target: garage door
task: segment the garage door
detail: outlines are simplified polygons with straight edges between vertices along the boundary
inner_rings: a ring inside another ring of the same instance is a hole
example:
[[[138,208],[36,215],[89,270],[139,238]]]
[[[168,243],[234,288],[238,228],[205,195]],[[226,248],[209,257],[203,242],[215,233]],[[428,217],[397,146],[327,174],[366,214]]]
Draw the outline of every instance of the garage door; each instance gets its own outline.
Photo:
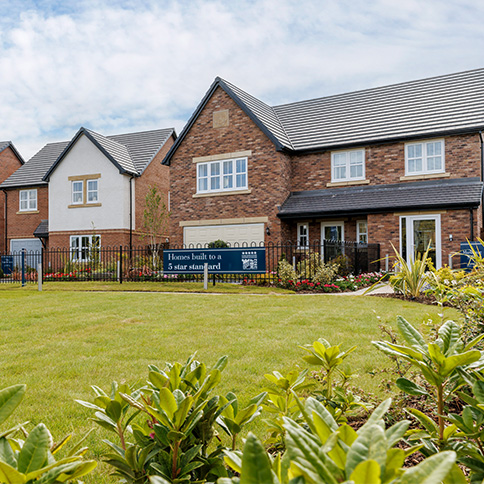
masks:
[[[249,245],[253,243],[259,244],[264,242],[264,223],[258,223],[254,224],[218,225],[208,226],[184,227],[184,244],[196,246],[199,244],[203,246],[211,242],[218,240],[222,240],[233,246],[237,244],[241,245],[245,243]]]
[[[21,253],[22,249],[26,249],[26,267],[36,268],[37,264],[41,262],[41,254],[42,244],[39,239],[12,239],[10,242],[10,252],[14,257],[14,267],[21,267]]]

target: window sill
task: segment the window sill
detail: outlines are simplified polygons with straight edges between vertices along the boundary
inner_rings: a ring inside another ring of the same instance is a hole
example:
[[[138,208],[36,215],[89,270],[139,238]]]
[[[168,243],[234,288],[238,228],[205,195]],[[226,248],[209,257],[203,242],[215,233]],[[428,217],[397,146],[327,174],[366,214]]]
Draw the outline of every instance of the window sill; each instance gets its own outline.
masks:
[[[68,205],[68,207],[69,209],[74,208],[78,208],[95,207],[99,207],[103,205],[100,203],[90,203],[88,204],[76,204]]]
[[[344,186],[361,185],[366,185],[370,183],[370,180],[366,179],[362,180],[352,180],[348,181],[330,182],[325,185],[328,187],[340,187]]]
[[[200,198],[207,197],[222,196],[235,195],[250,194],[252,190],[248,189],[249,190],[243,190],[215,192],[203,193],[198,193],[191,196],[194,198]]]
[[[400,177],[400,181],[407,181],[420,180],[438,178],[446,178],[450,177],[450,173],[442,172],[444,173],[432,173],[417,175],[408,175]]]
[[[19,215],[37,214],[39,213],[39,210],[22,210],[15,213]]]

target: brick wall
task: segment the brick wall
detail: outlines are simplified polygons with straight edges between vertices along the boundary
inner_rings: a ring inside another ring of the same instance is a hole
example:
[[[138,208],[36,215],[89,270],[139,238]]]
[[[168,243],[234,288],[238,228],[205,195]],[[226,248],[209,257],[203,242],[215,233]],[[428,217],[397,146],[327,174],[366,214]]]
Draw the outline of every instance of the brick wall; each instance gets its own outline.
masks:
[[[271,235],[266,237],[266,242],[279,242],[285,231],[277,217],[278,207],[288,197],[291,173],[290,158],[275,151],[274,145],[250,119],[222,89],[218,88],[214,93],[187,134],[171,161],[170,184],[172,214],[170,218],[170,228],[171,242],[178,244],[183,243],[183,230],[179,222],[212,219],[255,217],[268,217]],[[247,194],[214,196],[192,198],[196,191],[196,164],[192,162],[193,157],[198,157],[237,152],[251,150],[252,155],[248,157],[248,186],[252,193]],[[228,110],[229,116],[228,126],[213,128],[213,113]]]
[[[108,247],[129,246],[129,230],[123,229],[117,230],[95,230],[95,235],[101,235],[101,243],[102,247]],[[70,245],[70,235],[94,235],[93,231],[79,230],[81,231],[51,232],[49,234],[49,248],[68,248]],[[135,231],[133,233],[133,246],[135,247],[147,245],[147,241],[142,239],[141,234]]]
[[[29,212],[23,213],[19,212],[19,189],[7,189],[7,249],[9,249],[11,239],[34,238],[33,233],[42,220],[48,219],[48,186],[39,186],[37,187],[29,187],[29,189],[37,188],[37,210],[33,212]]]
[[[143,215],[145,204],[145,199],[150,186],[157,186],[161,193],[163,202],[168,206],[168,195],[170,188],[170,166],[162,165],[161,163],[168,152],[174,141],[171,136],[162,148],[154,158],[144,172],[141,177],[134,179],[135,183],[135,221],[134,225],[135,229],[141,233],[144,233],[143,224]],[[169,237],[169,227],[167,226],[166,234],[164,234],[164,238]],[[144,245],[149,241],[146,237],[143,241]]]
[[[3,150],[0,154],[0,184],[4,181],[22,165],[20,161],[10,147]],[[5,195],[0,192],[0,252],[6,250],[5,241]]]
[[[404,142],[366,146],[362,146],[365,150],[365,178],[369,180],[370,184],[386,184],[403,182],[399,179],[405,175],[405,156],[404,147]],[[445,171],[450,174],[450,178],[475,177],[480,175],[480,141],[478,133],[445,137]],[[327,183],[331,183],[331,151],[321,153],[305,155],[291,156],[291,162],[293,173],[291,191],[323,189],[327,187]]]

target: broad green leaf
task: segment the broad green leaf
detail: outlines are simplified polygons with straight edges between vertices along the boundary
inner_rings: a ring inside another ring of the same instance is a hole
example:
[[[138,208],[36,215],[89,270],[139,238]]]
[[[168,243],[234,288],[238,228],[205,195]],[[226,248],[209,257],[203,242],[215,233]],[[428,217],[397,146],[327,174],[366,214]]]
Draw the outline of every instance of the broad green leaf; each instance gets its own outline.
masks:
[[[252,405],[240,410],[237,414],[235,421],[238,425],[242,425],[248,421],[257,410],[257,408],[258,408],[256,404],[252,404]]]
[[[467,480],[464,475],[462,471],[457,464],[453,464],[447,476],[443,481],[444,484],[467,484]]]
[[[240,480],[240,484],[268,484],[275,483],[271,468],[271,463],[261,442],[256,438],[254,434],[249,433],[244,447],[242,459],[242,466]]]
[[[357,439],[358,435],[354,429],[350,426],[347,424],[342,424],[338,430],[338,435],[339,433],[340,438],[346,445],[351,446],[356,439]]]
[[[167,415],[170,420],[173,419],[173,416],[177,409],[177,406],[175,398],[172,393],[168,388],[161,388],[159,392],[159,401],[160,405],[163,410]]]
[[[439,336],[443,343],[443,351],[445,356],[450,356],[450,350],[459,342],[460,338],[460,334],[461,330],[459,325],[453,321],[449,320],[444,323],[441,327],[438,332]]]
[[[360,434],[365,431],[369,427],[375,425],[384,426],[383,420],[382,420],[385,415],[390,407],[392,402],[392,398],[388,398],[379,405],[373,412],[370,416],[365,424],[359,429],[357,433]]]
[[[404,450],[394,448],[387,451],[387,457],[386,464],[385,473],[383,477],[383,482],[388,482],[392,480],[396,475],[399,469],[403,467],[405,459],[405,454]]]
[[[479,380],[477,380],[474,384],[472,388],[474,395],[476,399],[479,403],[484,404],[484,382]]]
[[[398,422],[389,428],[385,431],[385,435],[387,442],[388,448],[392,447],[398,442],[402,439],[410,424],[410,421],[406,420],[401,420],[403,421]]]
[[[438,368],[442,368],[444,366],[446,359],[441,349],[438,344],[434,343],[430,343],[428,346],[428,351],[430,356],[432,360],[438,367]]]
[[[438,432],[438,427],[435,421],[422,412],[416,409],[412,408],[407,408],[406,411],[408,412],[418,419],[419,421],[430,434],[434,434]]]
[[[3,484],[22,484],[26,483],[26,479],[25,475],[17,471],[17,470],[5,463],[0,461],[0,481]]]
[[[18,466],[17,468],[19,472],[27,474],[43,467],[46,463],[50,444],[50,435],[44,424],[39,424],[31,431],[24,444],[18,456]]]
[[[397,315],[397,326],[401,334],[407,343],[412,346],[420,347],[422,349],[426,349],[427,345],[424,339],[420,333],[406,320],[401,316]]]
[[[381,470],[379,464],[374,460],[367,460],[358,464],[355,469],[352,473],[349,478],[352,481],[356,484],[380,484],[381,482],[380,476]]]
[[[396,384],[399,389],[408,394],[418,396],[423,395],[428,396],[428,392],[424,388],[417,384],[405,378],[401,377],[396,380]]]
[[[193,401],[193,397],[187,396],[181,403],[179,407],[175,412],[173,417],[175,428],[180,429],[185,421],[189,412],[192,407]]]
[[[16,468],[17,464],[17,463],[14,457],[14,453],[7,439],[5,438],[0,438],[0,461],[4,462],[12,467]]]
[[[18,384],[0,390],[0,424],[2,424],[12,413],[21,401],[25,393],[26,389],[26,385]]]
[[[470,351],[448,357],[445,361],[444,365],[442,369],[442,375],[447,376],[459,366],[463,366],[468,365],[480,359],[481,355],[480,351],[476,350],[470,350]]]
[[[156,371],[150,371],[148,377],[150,381],[157,389],[161,390],[161,389],[166,387],[169,381],[169,379],[164,375]]]
[[[242,459],[240,455],[236,452],[232,451],[224,451],[225,457],[224,455],[224,460],[225,462],[231,469],[240,474],[242,469]]]
[[[400,477],[400,484],[440,484],[447,476],[456,460],[456,454],[452,451],[445,451],[431,456],[416,466],[409,469]]]
[[[393,344],[388,343],[386,342],[372,341],[372,344],[382,351],[392,356],[396,356],[404,359],[411,362],[418,361],[423,361],[424,357],[422,353],[409,347]]]
[[[387,444],[383,429],[378,424],[374,424],[367,427],[365,431],[361,434],[359,433],[358,437],[349,450],[347,454],[346,463],[346,474],[350,476],[360,463],[371,459],[376,461],[383,472],[385,471],[385,466],[387,454]]]
[[[122,408],[121,404],[117,401],[116,400],[112,400],[107,404],[105,409],[106,415],[110,418],[115,422],[119,421],[122,415]]]

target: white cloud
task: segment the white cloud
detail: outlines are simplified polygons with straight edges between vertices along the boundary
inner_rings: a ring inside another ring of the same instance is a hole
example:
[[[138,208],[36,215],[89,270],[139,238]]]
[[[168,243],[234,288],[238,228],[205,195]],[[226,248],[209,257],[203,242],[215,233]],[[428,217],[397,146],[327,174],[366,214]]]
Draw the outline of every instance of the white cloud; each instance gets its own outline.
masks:
[[[162,127],[175,126],[179,132],[214,78],[219,75],[271,104],[275,104],[484,66],[483,37],[480,21],[484,13],[484,5],[464,0],[450,2],[377,0],[370,2],[339,0],[246,0],[144,1],[102,2],[91,0],[82,2],[15,2],[15,8],[0,0],[0,9],[9,13],[0,20],[0,92],[1,99],[0,139],[11,139],[25,157],[29,157],[46,142],[70,139],[81,125],[106,134]]]

